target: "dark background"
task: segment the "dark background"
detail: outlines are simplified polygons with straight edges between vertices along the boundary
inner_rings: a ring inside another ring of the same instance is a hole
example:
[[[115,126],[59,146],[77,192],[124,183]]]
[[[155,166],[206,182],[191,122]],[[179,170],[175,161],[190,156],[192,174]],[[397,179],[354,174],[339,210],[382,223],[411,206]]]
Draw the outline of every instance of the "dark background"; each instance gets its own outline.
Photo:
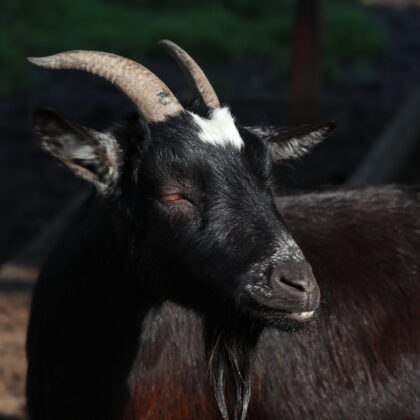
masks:
[[[2,274],[1,268],[16,263],[37,264],[39,260],[31,254],[32,244],[53,240],[47,232],[87,187],[84,182],[73,177],[40,150],[31,133],[31,115],[37,107],[45,105],[55,107],[74,121],[101,130],[134,108],[112,85],[90,75],[71,71],[49,71],[35,68],[25,61],[26,56],[46,55],[71,49],[92,49],[112,52],[138,60],[158,75],[183,101],[191,100],[190,93],[176,65],[155,45],[159,39],[168,38],[184,47],[203,67],[223,102],[227,103],[242,124],[284,125],[321,119],[336,119],[338,126],[336,132],[310,156],[286,168],[278,168],[276,173],[279,186],[286,191],[296,191],[335,188],[348,182],[376,145],[391,131],[395,147],[404,149],[405,138],[413,137],[414,141],[404,156],[392,153],[381,155],[381,159],[397,161],[399,169],[374,182],[393,182],[416,183],[420,181],[417,113],[411,112],[407,101],[415,104],[420,91],[420,1],[385,0],[367,1],[345,0],[319,1],[321,14],[308,22],[297,16],[297,1],[215,0],[200,2],[189,0],[134,1],[98,0],[46,1],[15,0],[2,2],[0,6],[0,307],[0,419],[22,418],[24,365],[23,342],[33,276],[26,271]],[[320,77],[305,81],[313,88],[314,96],[300,98],[293,76],[308,69]],[[314,32],[302,49],[296,39],[302,27]],[[303,70],[293,57],[302,52],[308,61]],[[402,121],[403,130],[392,131],[396,121]],[[305,53],[315,48],[315,59],[311,60]],[[312,100],[309,110],[304,103]]]

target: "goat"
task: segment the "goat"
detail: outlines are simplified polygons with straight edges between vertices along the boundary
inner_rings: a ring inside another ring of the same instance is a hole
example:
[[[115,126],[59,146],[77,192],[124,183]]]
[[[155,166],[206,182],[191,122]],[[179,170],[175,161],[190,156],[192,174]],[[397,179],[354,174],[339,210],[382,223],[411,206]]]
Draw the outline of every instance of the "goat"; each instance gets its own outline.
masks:
[[[334,123],[310,124],[288,130],[247,128],[236,123],[227,107],[223,107],[201,69],[185,51],[167,40],[161,43],[185,71],[201,101],[187,111],[157,76],[139,64],[118,56],[99,52],[75,51],[29,60],[42,68],[84,70],[103,77],[118,86],[136,105],[138,112],[103,134],[74,124],[49,108],[36,112],[33,126],[43,148],[66,167],[95,186],[94,192],[64,233],[42,270],[34,294],[27,340],[28,373],[27,386],[28,411],[32,420],[246,419],[413,419],[419,416],[418,331],[418,285],[420,265],[420,190],[391,186],[289,196],[272,196],[271,164],[304,155],[332,131]]]

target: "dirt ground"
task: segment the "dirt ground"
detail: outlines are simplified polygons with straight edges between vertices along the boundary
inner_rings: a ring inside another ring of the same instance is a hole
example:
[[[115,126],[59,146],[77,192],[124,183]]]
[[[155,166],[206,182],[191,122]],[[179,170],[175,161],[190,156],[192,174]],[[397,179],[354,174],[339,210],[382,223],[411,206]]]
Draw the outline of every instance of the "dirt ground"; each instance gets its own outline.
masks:
[[[1,287],[0,292],[0,402],[0,420],[24,419],[24,403],[23,392],[25,369],[24,344],[30,298],[30,294],[29,290],[24,291],[20,290],[5,290]]]
[[[114,88],[88,75],[60,72],[53,75],[34,90],[17,94],[10,98],[0,98],[0,265],[17,254],[54,220],[69,200],[86,189],[86,185],[71,176],[40,151],[30,132],[30,115],[36,107],[47,104],[56,107],[75,121],[99,129],[106,127],[107,123],[123,114],[132,107]],[[336,186],[343,183],[398,111],[400,105],[420,83],[420,9],[402,9],[374,8],[375,17],[391,28],[392,44],[384,54],[376,59],[375,64],[379,76],[373,81],[365,82],[355,81],[351,75],[324,89],[320,116],[338,120],[338,132],[316,150],[313,155],[295,165],[293,169],[279,170],[278,178],[287,189],[294,190]],[[19,272],[9,276],[0,276],[0,420],[25,419],[23,397],[25,368],[24,345],[30,299],[33,284]],[[230,103],[239,120],[247,124],[262,122],[273,124],[282,123],[289,104],[286,81],[275,79],[264,71],[264,59],[255,59],[227,67],[221,64],[214,68],[231,79],[232,91],[239,93],[223,99]],[[167,61],[145,62],[176,91],[184,91],[178,74],[172,76],[173,67],[167,68]],[[412,177],[401,180],[407,182],[420,182],[420,175],[418,170]]]

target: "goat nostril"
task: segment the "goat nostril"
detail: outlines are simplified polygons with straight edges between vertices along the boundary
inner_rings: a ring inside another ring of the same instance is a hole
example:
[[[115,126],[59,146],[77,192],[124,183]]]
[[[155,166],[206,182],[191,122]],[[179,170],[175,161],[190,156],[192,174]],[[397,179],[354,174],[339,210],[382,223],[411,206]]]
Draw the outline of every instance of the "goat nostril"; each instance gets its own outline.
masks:
[[[315,286],[314,280],[306,278],[295,279],[291,280],[283,276],[280,279],[280,281],[291,287],[292,287],[302,292],[310,293],[314,290]]]
[[[285,264],[279,265],[273,268],[269,278],[272,285],[275,287],[276,283],[279,286],[283,285],[283,288],[288,288],[291,293],[293,288],[296,293],[298,291],[302,293],[312,293],[317,288],[317,284],[311,268],[307,263],[302,262],[296,263],[290,262]]]

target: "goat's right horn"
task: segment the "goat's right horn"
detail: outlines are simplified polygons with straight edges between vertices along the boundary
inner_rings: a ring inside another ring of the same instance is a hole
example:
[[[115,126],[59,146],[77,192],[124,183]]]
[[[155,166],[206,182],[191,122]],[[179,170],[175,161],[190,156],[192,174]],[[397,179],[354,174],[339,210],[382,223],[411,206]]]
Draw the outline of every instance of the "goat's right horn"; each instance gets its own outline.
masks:
[[[183,71],[186,77],[189,82],[209,108],[220,107],[220,102],[212,86],[202,70],[189,54],[187,53],[180,47],[171,41],[167,40],[163,40],[158,43],[161,46],[172,56]]]
[[[49,69],[72,69],[85,71],[101,77],[109,81],[119,88],[135,105],[140,113],[148,121],[154,122],[163,121],[166,117],[177,114],[184,109],[174,95],[169,89],[159,78],[146,68],[139,64],[131,60],[114,54],[92,51],[84,51],[80,50],[60,53],[51,56],[38,58],[30,57],[28,59],[32,64]]]

